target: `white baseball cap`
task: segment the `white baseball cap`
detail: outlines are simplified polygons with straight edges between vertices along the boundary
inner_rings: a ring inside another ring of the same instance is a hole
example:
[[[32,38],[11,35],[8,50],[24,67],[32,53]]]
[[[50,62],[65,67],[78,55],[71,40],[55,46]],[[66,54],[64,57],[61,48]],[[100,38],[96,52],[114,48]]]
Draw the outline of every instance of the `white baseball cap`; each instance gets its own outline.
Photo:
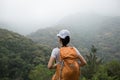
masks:
[[[65,37],[70,36],[70,32],[66,29],[64,29],[60,31],[57,35],[59,37],[63,39],[65,39]]]

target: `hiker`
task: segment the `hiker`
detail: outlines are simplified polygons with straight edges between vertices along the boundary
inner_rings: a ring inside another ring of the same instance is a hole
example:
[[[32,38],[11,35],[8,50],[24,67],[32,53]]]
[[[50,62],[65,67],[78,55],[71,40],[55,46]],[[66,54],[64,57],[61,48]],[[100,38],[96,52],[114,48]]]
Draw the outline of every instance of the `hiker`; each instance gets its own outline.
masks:
[[[71,46],[68,45],[70,41],[70,32],[66,29],[61,30],[57,35],[58,39],[58,40],[60,47],[58,48],[54,48],[52,51],[51,56],[48,63],[48,68],[51,69],[56,69],[56,71],[52,78],[52,80],[79,80],[80,74],[80,67],[84,66],[86,63],[86,61],[80,53],[75,47]]]

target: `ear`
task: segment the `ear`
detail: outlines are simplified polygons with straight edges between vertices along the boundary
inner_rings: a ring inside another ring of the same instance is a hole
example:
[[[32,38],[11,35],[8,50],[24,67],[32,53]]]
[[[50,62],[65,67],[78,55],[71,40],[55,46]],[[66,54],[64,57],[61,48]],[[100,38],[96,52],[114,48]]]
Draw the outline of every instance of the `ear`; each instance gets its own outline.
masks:
[[[61,38],[59,37],[58,38],[58,39],[61,43]]]

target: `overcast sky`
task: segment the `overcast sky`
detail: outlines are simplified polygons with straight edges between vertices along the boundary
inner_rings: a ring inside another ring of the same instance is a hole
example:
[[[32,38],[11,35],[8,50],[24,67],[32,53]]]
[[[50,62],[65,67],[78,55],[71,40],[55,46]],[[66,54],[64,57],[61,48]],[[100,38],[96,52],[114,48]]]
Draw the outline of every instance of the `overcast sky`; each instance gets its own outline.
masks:
[[[30,32],[34,32],[36,30],[40,28],[43,28],[51,26],[54,24],[55,24],[64,17],[72,14],[79,13],[96,13],[113,16],[120,16],[120,0],[0,0],[0,27],[7,27],[9,29],[14,30],[19,33],[22,34],[29,34]]]

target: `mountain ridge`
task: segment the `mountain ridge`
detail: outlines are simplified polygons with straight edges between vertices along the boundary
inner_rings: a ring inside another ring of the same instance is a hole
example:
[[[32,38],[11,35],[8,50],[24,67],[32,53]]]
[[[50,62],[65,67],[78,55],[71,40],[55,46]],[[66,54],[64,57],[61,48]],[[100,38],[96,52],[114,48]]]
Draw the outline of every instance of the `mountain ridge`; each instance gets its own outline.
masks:
[[[82,16],[82,19],[80,14],[80,18],[79,15],[75,15],[68,17],[63,20],[61,20],[61,22],[57,23],[59,24],[50,28],[42,29],[41,29],[36,32],[29,35],[27,36],[30,38],[35,42],[40,43],[44,45],[48,45],[53,48],[57,46],[58,45],[57,40],[56,34],[62,29],[66,29],[70,30],[71,34],[71,43],[78,48],[81,52],[82,53],[87,53],[91,45],[97,45],[95,46],[99,49],[98,52],[99,56],[101,56],[105,55],[105,57],[107,57],[108,61],[110,56],[112,60],[112,56],[114,52],[115,53],[113,57],[114,59],[118,59],[120,57],[119,53],[120,53],[119,49],[120,44],[118,44],[120,39],[119,34],[120,36],[120,17],[115,17],[95,15],[89,16]],[[117,47],[117,51],[116,49]],[[118,56],[116,56],[117,54]],[[115,57],[119,57],[117,58]],[[112,46],[114,47],[111,47]]]

